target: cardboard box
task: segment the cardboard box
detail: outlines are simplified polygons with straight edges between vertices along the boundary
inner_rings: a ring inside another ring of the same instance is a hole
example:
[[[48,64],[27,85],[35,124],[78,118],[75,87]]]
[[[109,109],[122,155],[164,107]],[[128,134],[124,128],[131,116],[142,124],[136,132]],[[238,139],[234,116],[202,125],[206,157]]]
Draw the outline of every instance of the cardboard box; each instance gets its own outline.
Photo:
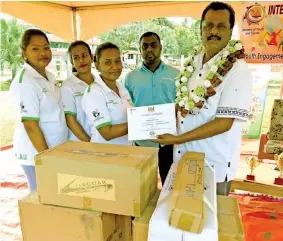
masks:
[[[176,176],[176,180],[173,186],[171,201],[170,210],[169,224],[172,226],[182,230],[194,233],[201,233],[203,229],[206,217],[206,213],[205,206],[203,199],[204,195],[204,167],[205,163],[204,159],[205,157],[204,153],[190,152],[186,152],[183,156],[178,165]]]
[[[219,196],[217,197],[218,207],[218,215],[219,237],[219,241],[244,241],[245,239],[243,228],[241,215],[237,199],[233,197],[225,196]]]
[[[41,203],[83,209],[92,210],[122,215],[140,217],[149,202],[156,192],[157,188],[158,149],[141,147],[79,142],[75,142],[69,141],[54,148],[39,154],[35,157],[36,163],[36,174],[39,199]]]
[[[206,214],[207,218],[201,233],[195,233],[184,231],[175,227],[169,225],[169,214],[172,191],[176,178],[177,169],[178,163],[173,163],[168,174],[163,187],[158,201],[157,206],[150,220],[148,235],[148,241],[207,241],[218,241],[217,213],[213,212],[205,202],[206,208]],[[210,176],[206,174],[205,178],[208,183],[215,183],[215,175]],[[207,168],[212,169],[205,164],[205,173]],[[216,200],[216,190],[214,194]],[[213,178],[209,181],[209,177]]]
[[[109,241],[131,241],[131,217],[112,214],[108,214],[99,212],[69,208],[39,204],[38,197],[36,191],[27,197],[19,201],[19,209],[23,240],[28,241]]]
[[[135,218],[132,222],[132,227],[133,241],[147,241],[148,239],[148,235],[149,223],[152,215],[156,207],[157,203],[160,193],[159,189],[151,200],[150,202],[143,213],[141,217],[137,218]]]
[[[240,212],[237,201],[235,198],[223,196],[217,196],[218,210],[218,219],[219,223],[218,227],[219,235],[219,241],[245,241],[244,234],[241,222]],[[145,211],[141,218],[136,218],[133,222],[133,241],[148,241],[148,237],[149,223],[154,210],[153,206],[148,206]],[[225,220],[225,213],[229,214],[227,215],[233,214],[231,220]],[[236,223],[237,228],[235,230],[235,220],[237,220]],[[155,203],[152,200],[151,203]],[[154,236],[153,238],[150,240],[154,240]]]

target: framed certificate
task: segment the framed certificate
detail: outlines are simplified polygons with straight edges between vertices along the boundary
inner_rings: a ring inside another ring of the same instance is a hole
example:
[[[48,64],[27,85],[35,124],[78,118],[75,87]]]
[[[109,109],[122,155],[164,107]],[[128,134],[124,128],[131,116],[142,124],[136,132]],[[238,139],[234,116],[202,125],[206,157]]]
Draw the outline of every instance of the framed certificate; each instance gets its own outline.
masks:
[[[171,104],[167,104],[139,107],[127,108],[128,126],[128,138],[130,141],[141,140],[145,140],[156,139],[158,135],[165,134],[176,134],[176,125],[175,104],[173,103]]]

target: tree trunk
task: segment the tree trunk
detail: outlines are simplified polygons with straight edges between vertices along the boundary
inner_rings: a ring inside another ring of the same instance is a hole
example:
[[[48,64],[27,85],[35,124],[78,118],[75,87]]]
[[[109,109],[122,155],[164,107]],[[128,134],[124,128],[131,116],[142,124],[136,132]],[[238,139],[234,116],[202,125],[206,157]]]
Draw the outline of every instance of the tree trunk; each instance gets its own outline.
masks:
[[[0,68],[1,66],[1,74],[3,77],[4,73],[4,64],[2,62]]]

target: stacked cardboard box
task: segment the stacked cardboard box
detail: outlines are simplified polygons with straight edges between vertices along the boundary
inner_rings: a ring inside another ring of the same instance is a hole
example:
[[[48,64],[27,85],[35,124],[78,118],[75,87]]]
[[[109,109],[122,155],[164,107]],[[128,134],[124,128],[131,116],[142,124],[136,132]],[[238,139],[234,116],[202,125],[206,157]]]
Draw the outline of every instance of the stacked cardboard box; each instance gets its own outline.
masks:
[[[238,204],[237,199],[232,197],[221,196],[217,196],[218,214],[218,225],[219,241],[243,241],[245,240],[240,210]],[[144,213],[141,218],[136,218],[132,221],[133,225],[133,241],[148,241],[148,235],[150,220],[155,210],[154,205],[156,206],[158,201],[155,197],[151,202],[151,206],[147,207]]]
[[[37,192],[35,192],[27,197],[19,201],[19,206],[22,232],[24,241],[75,241],[79,240],[86,241],[108,241],[112,240],[119,241],[131,241],[131,217],[104,213],[79,209],[75,209],[57,206],[39,204]]]
[[[245,239],[242,222],[242,219],[238,203],[236,198],[232,197],[220,196],[217,197],[218,209],[218,213],[219,235],[219,241],[244,241]]]
[[[143,213],[141,217],[139,217],[135,218],[132,222],[133,240],[134,241],[147,241],[148,237],[149,222],[154,211],[156,207],[157,203],[160,193],[160,191],[157,191],[155,195],[150,202]]]
[[[47,241],[78,240],[87,241],[91,240],[102,241],[130,241],[131,235],[131,216],[140,217],[142,213],[157,190],[158,149],[152,148],[135,147],[77,142],[67,142],[52,149],[41,153],[36,156],[36,172],[38,188],[37,192],[20,201],[19,204],[23,238],[28,241]]]
[[[182,209],[186,210],[190,209],[189,216],[193,221],[196,227],[203,227],[203,230],[208,236],[189,232],[179,229],[182,225],[178,228],[169,226],[169,211],[172,216],[172,207],[176,206],[176,198],[187,198],[187,196],[179,196],[181,192],[177,192],[178,188],[180,189],[180,177],[178,173],[185,168],[181,161],[179,165],[175,164],[172,165],[158,200],[154,198],[142,217],[133,219],[133,241],[159,241],[172,240],[176,241],[185,240],[191,241],[192,240],[215,240],[214,231],[217,226],[218,237],[216,240],[221,241],[244,241],[244,235],[241,216],[239,206],[237,201],[234,197],[220,196],[216,196],[216,186],[211,184],[207,185],[207,181],[213,179],[209,165],[204,164],[204,183],[205,183],[204,198],[210,200],[210,205],[205,201],[206,211],[209,210],[207,217],[204,224],[203,223],[202,218],[192,218],[190,217],[203,217],[202,208],[196,209],[189,207],[188,208],[190,200],[188,199],[187,205],[181,206]],[[187,159],[193,160],[193,157],[201,157],[196,153],[187,153]],[[214,211],[217,210],[217,223],[213,222],[215,216]],[[190,228],[192,222],[185,222],[185,228],[187,224]],[[200,162],[197,166],[201,168],[203,164]],[[187,180],[186,175],[182,175],[186,181]],[[191,170],[187,166],[185,170]],[[198,201],[196,205],[201,205]],[[202,180],[197,178],[194,180]],[[154,204],[156,207],[154,210]]]

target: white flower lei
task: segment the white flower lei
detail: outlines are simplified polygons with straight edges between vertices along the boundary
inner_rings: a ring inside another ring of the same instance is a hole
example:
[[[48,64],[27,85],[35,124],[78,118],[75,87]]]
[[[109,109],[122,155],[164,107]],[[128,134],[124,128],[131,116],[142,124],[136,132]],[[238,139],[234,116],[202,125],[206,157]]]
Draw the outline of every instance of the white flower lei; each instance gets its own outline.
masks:
[[[193,114],[198,114],[201,108],[197,107],[196,104],[202,102],[204,107],[206,104],[207,96],[206,96],[208,88],[212,87],[212,80],[215,75],[222,81],[221,76],[216,72],[220,69],[222,69],[224,64],[229,57],[229,55],[239,51],[243,50],[243,43],[239,40],[230,40],[227,46],[220,52],[219,56],[211,66],[209,71],[205,78],[205,80],[202,86],[197,86],[193,93],[189,93],[187,85],[196,69],[194,62],[195,56],[199,54],[203,48],[195,49],[192,55],[187,58],[182,69],[180,74],[176,78],[175,84],[177,88],[176,97],[176,104],[180,107]]]

